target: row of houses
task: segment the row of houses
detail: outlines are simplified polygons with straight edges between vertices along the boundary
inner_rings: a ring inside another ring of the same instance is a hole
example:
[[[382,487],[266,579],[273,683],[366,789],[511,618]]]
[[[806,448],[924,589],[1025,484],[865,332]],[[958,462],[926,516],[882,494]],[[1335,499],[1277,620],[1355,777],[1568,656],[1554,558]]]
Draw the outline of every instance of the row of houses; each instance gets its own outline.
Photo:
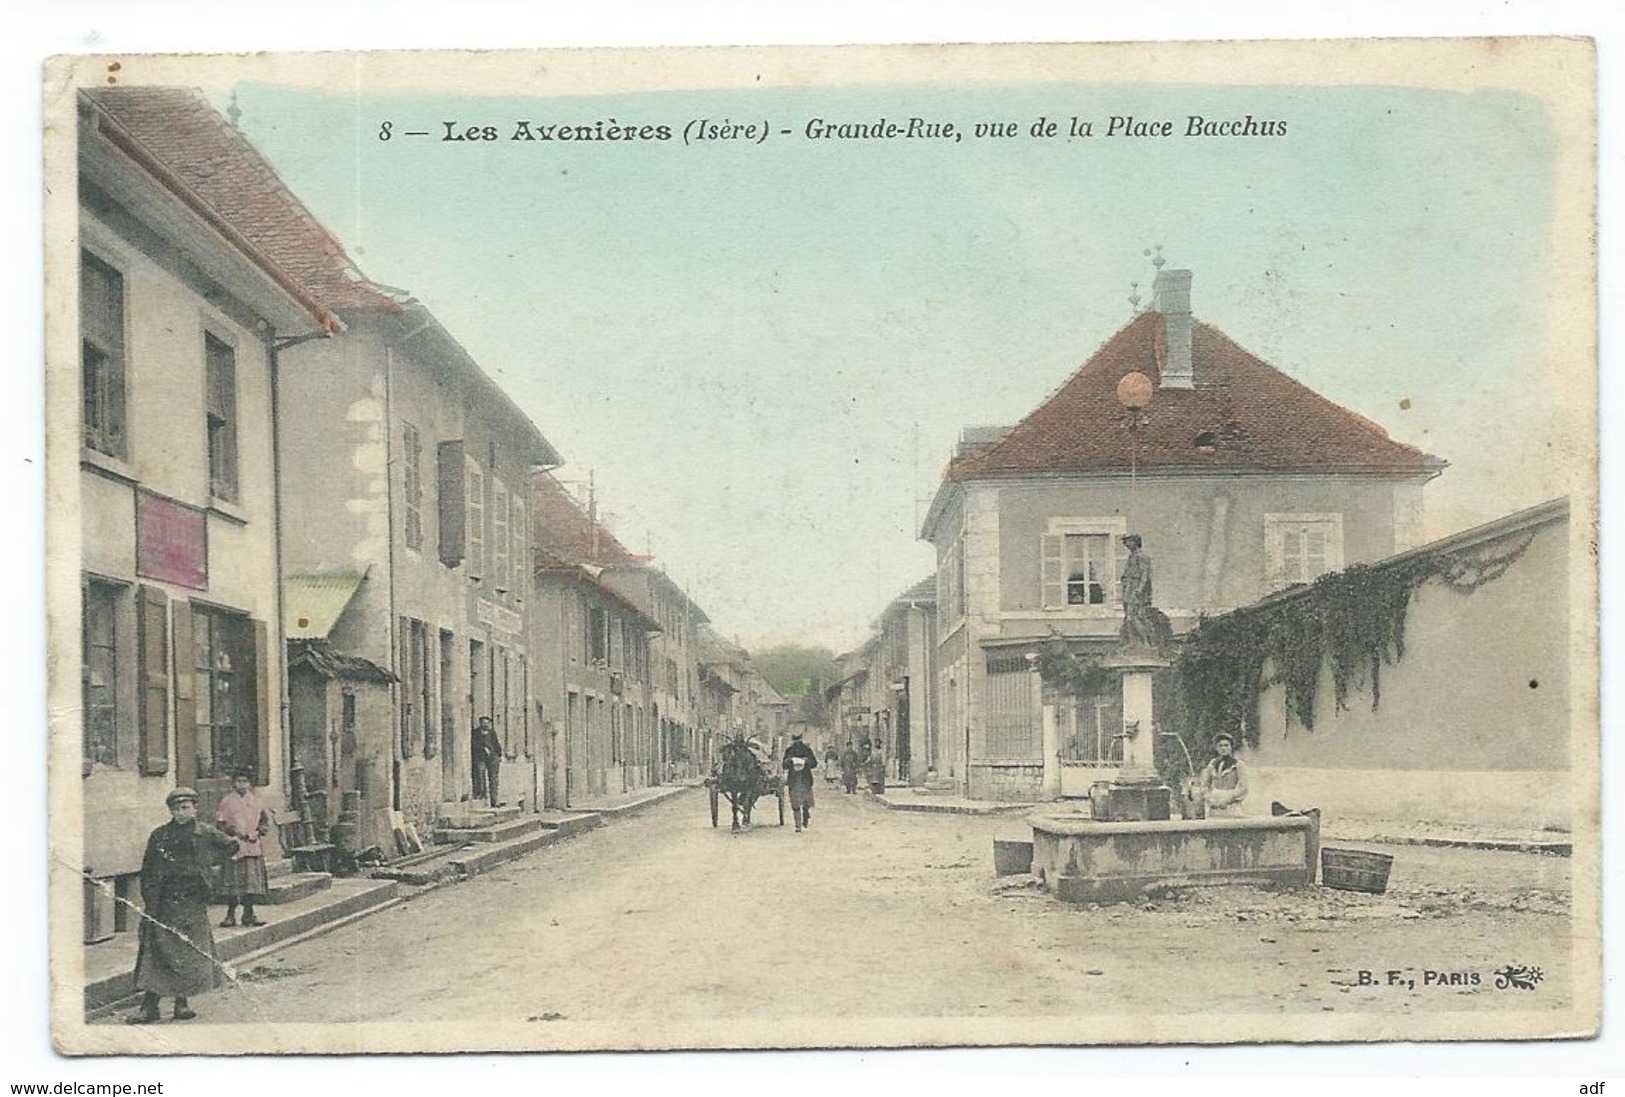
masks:
[[[1501,818],[1521,810],[1525,822],[1565,824],[1568,759],[1568,510],[1562,500],[1424,545],[1423,488],[1447,463],[1390,438],[1380,426],[1310,390],[1191,314],[1191,271],[1163,269],[1159,253],[1152,299],[1030,414],[1012,426],[966,428],[918,533],[936,549],[936,571],[884,606],[865,645],[843,656],[829,739],[883,742],[896,781],[987,799],[1030,800],[1083,792],[1122,763],[1124,726],[1120,680],[1108,672],[1057,679],[1054,659],[1099,669],[1117,645],[1125,616],[1119,586],[1133,532],[1152,561],[1154,603],[1169,619],[1176,649],[1198,624],[1247,616],[1357,565],[1415,577],[1417,559],[1446,559],[1469,572],[1528,537],[1538,546],[1497,571],[1477,599],[1434,594],[1445,566],[1414,592],[1418,622],[1380,679],[1387,698],[1375,709],[1377,682],[1363,683],[1368,704],[1321,703],[1328,717],[1308,731],[1282,702],[1281,667],[1267,666],[1257,714],[1247,716],[1246,750],[1268,786],[1254,799],[1267,812],[1272,791],[1291,803],[1321,803],[1369,814],[1430,810],[1452,817]],[[1214,727],[1181,726],[1178,658],[1157,684],[1157,750],[1172,773],[1204,762]],[[1319,689],[1331,689],[1329,655]]]
[[[78,371],[52,370],[58,410],[77,405],[77,429],[53,432],[54,460],[76,450],[79,552],[85,873],[125,897],[169,788],[196,787],[205,813],[243,769],[275,807],[333,817],[343,793],[355,793],[357,844],[384,846],[404,822],[426,834],[434,819],[477,795],[470,739],[477,722],[489,718],[502,748],[498,796],[529,811],[568,807],[706,771],[720,736],[782,731],[785,705],[751,669],[748,653],[721,640],[689,593],[645,556],[633,555],[554,474],[564,458],[426,306],[405,292],[369,282],[236,126],[191,90],[110,87],[80,93],[77,120]],[[107,888],[87,884],[87,901],[102,902]]]

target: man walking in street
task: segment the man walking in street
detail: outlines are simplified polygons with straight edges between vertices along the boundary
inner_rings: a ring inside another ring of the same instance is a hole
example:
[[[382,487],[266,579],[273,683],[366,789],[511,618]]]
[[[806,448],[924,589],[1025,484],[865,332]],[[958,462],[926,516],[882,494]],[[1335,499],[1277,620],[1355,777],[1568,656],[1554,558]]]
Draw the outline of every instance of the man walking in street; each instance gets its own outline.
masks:
[[[814,778],[813,771],[818,765],[816,754],[804,741],[802,732],[798,731],[792,733],[792,741],[783,754],[783,767],[786,771],[789,796],[797,833],[810,826],[810,812],[813,805]]]
[[[840,756],[839,763],[845,793],[851,794],[856,792],[860,762],[859,757],[852,741],[849,739],[844,750]]]
[[[494,731],[490,717],[480,717],[473,735],[472,748],[472,761],[474,769],[475,795],[483,789],[492,808],[501,806],[499,795],[499,773],[503,751],[502,746]]]
[[[139,1012],[127,1019],[130,1024],[158,1023],[161,997],[174,997],[173,1020],[182,1021],[195,1018],[188,996],[219,987],[223,982],[208,914],[210,872],[214,864],[237,851],[238,841],[197,819],[198,794],[188,787],[175,788],[165,799],[172,819],[150,833],[139,878],[143,910],[139,928],[134,988],[144,993]]]

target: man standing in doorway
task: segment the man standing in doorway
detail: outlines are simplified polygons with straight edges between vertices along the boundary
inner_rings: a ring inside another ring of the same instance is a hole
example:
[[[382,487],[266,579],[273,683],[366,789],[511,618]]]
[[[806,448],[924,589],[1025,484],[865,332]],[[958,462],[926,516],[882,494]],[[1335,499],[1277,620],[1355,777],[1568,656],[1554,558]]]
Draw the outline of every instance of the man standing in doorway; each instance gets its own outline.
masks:
[[[479,717],[472,740],[472,760],[474,771],[475,795],[483,789],[492,808],[502,806],[499,796],[499,772],[503,753],[502,746],[495,733],[490,717]]]

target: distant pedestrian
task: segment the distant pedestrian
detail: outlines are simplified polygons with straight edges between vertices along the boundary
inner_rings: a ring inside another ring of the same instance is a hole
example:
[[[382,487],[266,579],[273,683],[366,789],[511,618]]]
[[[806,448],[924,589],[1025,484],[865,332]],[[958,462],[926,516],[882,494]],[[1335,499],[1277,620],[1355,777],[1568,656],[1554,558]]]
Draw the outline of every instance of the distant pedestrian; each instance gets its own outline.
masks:
[[[266,924],[255,915],[255,904],[267,902],[269,890],[263,840],[270,835],[273,821],[271,810],[264,806],[252,789],[250,774],[246,770],[233,773],[233,789],[221,798],[214,823],[225,834],[237,841],[237,849],[225,864],[222,876],[222,894],[228,910],[220,926],[231,927],[237,924],[236,911],[240,902],[243,911],[242,926],[251,927]]]
[[[839,759],[839,763],[845,793],[850,794],[856,792],[860,762],[859,757],[852,741],[848,740],[846,746]]]
[[[797,833],[810,826],[810,813],[814,803],[814,781],[813,772],[818,764],[816,753],[803,740],[803,733],[798,731],[792,734],[792,741],[785,751],[783,757],[783,767],[786,771],[788,790]]]
[[[1240,805],[1248,794],[1245,766],[1234,756],[1235,741],[1229,733],[1221,732],[1212,739],[1215,756],[1203,770],[1198,781],[1207,813],[1233,817],[1240,814]]]
[[[472,739],[472,760],[474,772],[474,790],[477,797],[483,792],[492,808],[502,806],[499,796],[499,774],[503,752],[501,744],[495,733],[490,717],[479,717]]]
[[[214,863],[235,852],[239,842],[197,819],[198,793],[184,786],[171,791],[165,802],[172,819],[150,833],[139,878],[143,910],[139,928],[134,988],[143,993],[139,1012],[127,1019],[132,1025],[158,1022],[161,998],[173,997],[173,1019],[183,1021],[196,1017],[188,997],[219,987],[223,982],[208,914],[210,872]]]
[[[865,771],[871,792],[877,795],[884,794],[887,771],[887,761],[884,748],[880,742],[876,741],[871,747],[868,760],[865,765]]]
[[[830,744],[826,749],[824,756],[824,778],[827,783],[832,784],[836,781],[840,768],[840,756],[834,745]]]

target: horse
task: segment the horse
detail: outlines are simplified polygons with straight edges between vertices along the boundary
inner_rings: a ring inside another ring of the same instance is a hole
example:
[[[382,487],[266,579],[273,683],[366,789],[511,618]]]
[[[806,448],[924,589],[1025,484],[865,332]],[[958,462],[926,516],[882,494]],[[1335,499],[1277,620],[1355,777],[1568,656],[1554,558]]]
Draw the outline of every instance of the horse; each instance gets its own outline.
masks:
[[[723,745],[718,773],[715,779],[717,788],[727,799],[732,809],[732,830],[737,831],[741,829],[741,818],[747,826],[751,820],[751,810],[766,785],[759,760],[744,740],[732,740]]]

